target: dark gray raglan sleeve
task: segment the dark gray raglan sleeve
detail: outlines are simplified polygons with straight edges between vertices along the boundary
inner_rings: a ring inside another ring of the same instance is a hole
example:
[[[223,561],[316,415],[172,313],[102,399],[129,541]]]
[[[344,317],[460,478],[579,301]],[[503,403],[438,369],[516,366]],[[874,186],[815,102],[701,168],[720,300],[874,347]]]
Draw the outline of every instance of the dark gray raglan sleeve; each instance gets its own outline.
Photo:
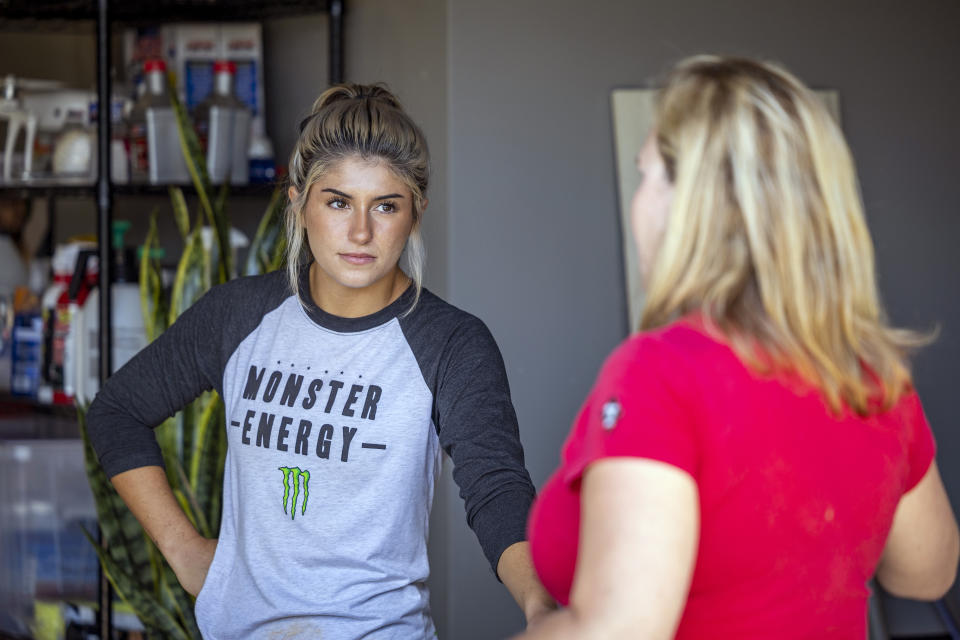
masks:
[[[91,442],[108,477],[138,467],[154,465],[163,466],[162,457],[153,429],[205,391],[218,387],[222,371],[219,355],[221,319],[224,315],[222,290],[212,289],[178,318],[175,323],[107,380],[89,408],[87,422]]]
[[[526,523],[535,490],[525,466],[515,410],[512,403],[503,358],[491,333],[480,320],[467,315],[450,337],[439,363],[435,401],[440,443],[454,462],[453,476],[460,489],[460,496],[464,500],[468,525],[473,529],[495,574],[500,556],[507,547],[526,538]]]

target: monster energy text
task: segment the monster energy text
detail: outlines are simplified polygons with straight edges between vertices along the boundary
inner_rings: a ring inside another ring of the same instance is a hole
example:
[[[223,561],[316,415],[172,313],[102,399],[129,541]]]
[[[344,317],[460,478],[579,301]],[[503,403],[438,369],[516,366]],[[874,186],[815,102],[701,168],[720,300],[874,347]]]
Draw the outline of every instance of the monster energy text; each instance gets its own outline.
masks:
[[[256,402],[257,406],[274,404],[279,412],[245,410],[242,420],[237,413],[230,424],[241,429],[241,444],[308,456],[312,452],[320,459],[329,459],[335,441],[339,441],[341,462],[348,462],[353,442],[358,430],[355,426],[334,426],[335,416],[375,422],[382,391],[378,385],[351,384],[348,389],[342,380],[316,378],[307,382],[303,375],[264,368],[253,365],[249,369],[242,396],[243,400]],[[295,408],[294,416],[278,413],[287,407]],[[364,445],[364,447],[385,448],[381,445]],[[311,419],[318,414],[322,415],[320,420]]]

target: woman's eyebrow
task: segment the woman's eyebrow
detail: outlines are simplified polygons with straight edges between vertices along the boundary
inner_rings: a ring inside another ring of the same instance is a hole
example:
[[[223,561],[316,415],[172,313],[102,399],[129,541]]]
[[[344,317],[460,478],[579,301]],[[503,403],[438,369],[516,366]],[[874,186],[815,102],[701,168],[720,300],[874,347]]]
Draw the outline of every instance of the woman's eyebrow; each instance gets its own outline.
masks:
[[[389,194],[380,196],[373,198],[374,201],[389,199],[401,199],[405,197],[402,194],[396,193]],[[347,199],[352,199],[353,197],[348,194],[333,188],[326,188],[321,190],[324,192],[329,192]]]

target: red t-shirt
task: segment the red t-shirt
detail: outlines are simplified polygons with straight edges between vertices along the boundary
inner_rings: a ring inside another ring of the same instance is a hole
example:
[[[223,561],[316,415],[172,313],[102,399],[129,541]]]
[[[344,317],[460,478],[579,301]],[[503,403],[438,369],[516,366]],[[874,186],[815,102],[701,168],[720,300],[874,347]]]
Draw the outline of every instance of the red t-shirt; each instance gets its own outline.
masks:
[[[863,418],[850,411],[836,416],[818,391],[785,376],[761,376],[748,369],[727,345],[707,335],[696,320],[687,319],[657,331],[631,337],[609,356],[564,445],[561,466],[544,487],[530,515],[529,532],[534,564],[547,590],[563,604],[568,603],[578,548],[581,476],[589,463],[608,457],[640,457],[668,463],[692,475],[699,489],[701,532],[691,587],[676,638],[866,638],[867,583],[875,571],[900,497],[920,481],[934,458],[934,440],[916,393],[908,392],[891,411]]]

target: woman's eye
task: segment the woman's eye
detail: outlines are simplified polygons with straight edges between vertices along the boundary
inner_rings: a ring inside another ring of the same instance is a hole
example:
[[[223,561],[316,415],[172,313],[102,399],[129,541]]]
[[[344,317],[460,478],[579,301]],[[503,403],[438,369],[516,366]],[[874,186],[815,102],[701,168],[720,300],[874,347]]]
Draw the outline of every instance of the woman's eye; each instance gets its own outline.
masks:
[[[396,207],[394,203],[387,201],[389,202],[383,202],[378,205],[375,210],[381,211],[385,213],[393,213],[396,211]]]
[[[327,205],[335,209],[343,209],[347,208],[348,204],[344,199],[340,198],[333,198],[328,201]]]

